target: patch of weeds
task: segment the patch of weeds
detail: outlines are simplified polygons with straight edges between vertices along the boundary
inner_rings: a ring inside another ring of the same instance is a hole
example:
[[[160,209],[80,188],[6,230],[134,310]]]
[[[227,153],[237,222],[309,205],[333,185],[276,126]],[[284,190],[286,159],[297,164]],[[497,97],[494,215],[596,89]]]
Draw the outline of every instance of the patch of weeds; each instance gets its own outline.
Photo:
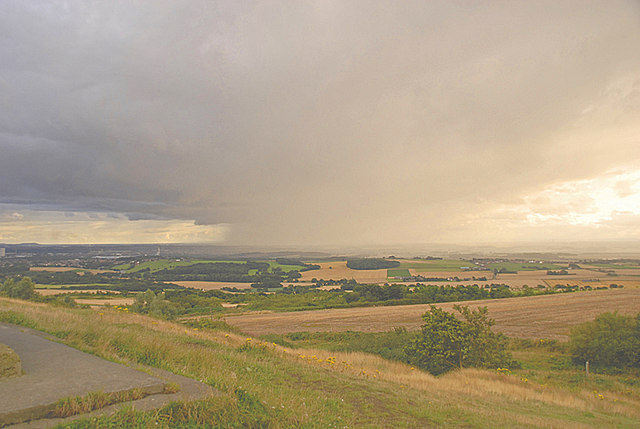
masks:
[[[551,364],[551,369],[558,370],[571,370],[575,369],[575,365],[571,361],[570,356],[554,356],[549,359],[550,366]]]
[[[29,319],[22,314],[11,311],[2,311],[0,314],[0,321],[12,324],[26,327],[34,329],[37,327],[36,323],[32,320]]]
[[[203,329],[236,333],[241,333],[240,329],[228,324],[223,320],[207,318],[201,318],[199,319],[195,319],[187,320],[182,322],[184,325],[192,328]]]
[[[178,384],[173,382],[170,382],[164,385],[163,392],[165,394],[171,394],[179,392],[181,390],[179,385]]]
[[[109,393],[105,393],[101,391],[91,392],[84,396],[69,397],[60,399],[55,405],[55,408],[50,412],[50,416],[59,418],[82,414],[111,405],[116,403],[125,402],[141,399],[147,396],[142,390],[137,388],[126,391]]]

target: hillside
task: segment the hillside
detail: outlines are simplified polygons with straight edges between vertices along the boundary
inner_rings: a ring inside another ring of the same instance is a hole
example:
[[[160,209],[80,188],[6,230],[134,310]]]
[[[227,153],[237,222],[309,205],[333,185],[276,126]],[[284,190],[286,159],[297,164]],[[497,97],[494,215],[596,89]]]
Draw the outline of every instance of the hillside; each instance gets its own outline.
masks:
[[[403,364],[360,353],[333,353],[317,350],[294,350],[222,330],[198,329],[113,309],[98,312],[90,309],[70,309],[0,298],[0,320],[50,332],[66,344],[118,362],[138,363],[161,368],[206,382],[218,390],[220,395],[192,403],[176,403],[155,412],[139,413],[128,410],[111,417],[77,423],[74,427],[198,427],[202,426],[245,427],[426,427],[443,425],[449,427],[637,427],[640,422],[640,391],[636,384],[625,385],[613,378],[595,378],[580,385],[560,386],[530,382],[524,374],[508,375],[504,371],[462,370],[437,378]],[[594,395],[594,385],[599,393]]]

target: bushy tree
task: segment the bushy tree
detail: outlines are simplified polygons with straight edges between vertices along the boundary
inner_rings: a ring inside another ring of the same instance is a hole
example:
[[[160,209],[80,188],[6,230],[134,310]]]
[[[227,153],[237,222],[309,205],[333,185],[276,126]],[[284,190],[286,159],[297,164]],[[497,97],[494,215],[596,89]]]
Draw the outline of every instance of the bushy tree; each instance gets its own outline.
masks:
[[[16,298],[23,299],[27,300],[33,298],[35,294],[35,286],[30,277],[24,277],[18,281],[12,278],[6,280],[0,288],[0,293],[7,296],[11,298]]]
[[[425,322],[419,335],[405,348],[405,352],[411,364],[426,370],[435,375],[441,374],[456,368],[471,367],[493,367],[508,366],[512,364],[511,356],[507,349],[507,339],[504,335],[492,332],[491,327],[494,323],[488,316],[488,309],[484,307],[472,310],[465,306],[454,305],[454,309],[459,313],[459,317],[432,305],[429,311],[425,313],[422,317]]]
[[[569,349],[574,363],[583,364],[588,360],[593,368],[611,368],[623,369],[628,368],[640,368],[640,313],[635,317],[620,315],[616,313],[604,313],[597,316],[595,320],[578,325],[571,330]]]
[[[175,317],[177,313],[177,309],[176,305],[165,298],[165,293],[161,292],[157,294],[151,290],[147,290],[146,292],[137,294],[133,304],[131,307],[133,311],[145,314],[149,314],[156,317],[171,319]]]

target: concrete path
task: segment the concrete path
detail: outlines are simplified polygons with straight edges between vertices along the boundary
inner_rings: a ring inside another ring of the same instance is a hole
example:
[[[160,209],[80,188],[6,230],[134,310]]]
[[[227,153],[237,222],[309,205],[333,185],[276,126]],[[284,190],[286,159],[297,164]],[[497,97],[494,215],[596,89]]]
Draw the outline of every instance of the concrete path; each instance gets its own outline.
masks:
[[[139,388],[151,396],[128,403],[138,409],[152,409],[163,405],[171,400],[196,399],[214,393],[210,387],[200,382],[163,371],[152,369],[153,375],[102,359],[53,341],[48,335],[26,328],[0,323],[0,342],[12,348],[21,359],[24,375],[14,378],[0,381],[0,426],[42,418],[56,401],[64,397],[85,395],[94,391],[116,392]],[[49,419],[29,423],[20,427],[47,427],[65,421],[65,419]],[[174,382],[181,386],[181,391],[175,394],[161,395],[166,382]],[[96,413],[113,412],[119,406],[115,405]]]

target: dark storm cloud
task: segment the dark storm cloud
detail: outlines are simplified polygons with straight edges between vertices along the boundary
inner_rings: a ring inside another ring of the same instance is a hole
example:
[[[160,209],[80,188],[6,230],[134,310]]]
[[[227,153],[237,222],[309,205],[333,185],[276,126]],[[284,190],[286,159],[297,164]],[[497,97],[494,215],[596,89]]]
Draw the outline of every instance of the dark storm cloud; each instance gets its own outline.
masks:
[[[451,220],[451,210],[476,210],[501,204],[554,182],[593,176],[619,164],[637,159],[637,116],[640,111],[640,16],[636,2],[329,2],[24,2],[16,1],[0,4],[0,201],[38,210],[123,213],[131,219],[193,219],[199,224],[231,223],[232,239],[250,242],[357,242],[429,240],[436,229]],[[396,229],[398,219],[407,221]]]

